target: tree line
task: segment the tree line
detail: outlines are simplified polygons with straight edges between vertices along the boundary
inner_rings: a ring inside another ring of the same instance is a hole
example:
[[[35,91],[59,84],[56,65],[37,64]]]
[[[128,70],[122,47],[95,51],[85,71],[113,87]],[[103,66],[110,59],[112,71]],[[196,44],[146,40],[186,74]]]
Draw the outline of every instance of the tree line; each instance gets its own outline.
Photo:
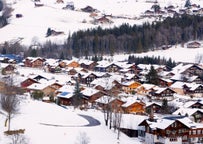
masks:
[[[67,40],[62,44],[57,44],[53,42],[49,41],[43,44],[38,44],[38,47],[33,48],[32,45],[28,48],[22,47],[24,46],[17,45],[18,48],[16,50],[16,44],[12,44],[5,43],[0,49],[0,53],[15,53],[20,51],[24,52],[25,56],[41,56],[47,58],[51,58],[70,59],[74,56],[77,57],[101,57],[104,55],[110,55],[112,56],[119,53],[124,53],[128,54],[145,52],[151,50],[155,50],[159,48],[164,45],[171,45],[182,44],[183,47],[187,41],[194,40],[203,40],[203,20],[201,16],[195,15],[183,15],[181,16],[169,17],[161,22],[145,23],[142,25],[135,25],[131,26],[128,24],[124,24],[118,27],[115,27],[111,29],[103,29],[99,27],[95,29],[80,30],[68,36]],[[13,48],[9,47],[15,47]]]

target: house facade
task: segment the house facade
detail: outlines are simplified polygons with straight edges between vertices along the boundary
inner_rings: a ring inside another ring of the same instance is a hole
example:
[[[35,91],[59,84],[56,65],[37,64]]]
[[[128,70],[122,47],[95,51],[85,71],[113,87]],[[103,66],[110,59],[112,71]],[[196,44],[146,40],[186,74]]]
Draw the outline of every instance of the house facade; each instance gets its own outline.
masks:
[[[140,128],[139,137],[142,139],[144,139],[146,144],[191,144],[202,143],[203,141],[203,124],[200,124],[192,122],[189,118],[181,116],[165,116],[159,119],[145,120],[139,124]]]

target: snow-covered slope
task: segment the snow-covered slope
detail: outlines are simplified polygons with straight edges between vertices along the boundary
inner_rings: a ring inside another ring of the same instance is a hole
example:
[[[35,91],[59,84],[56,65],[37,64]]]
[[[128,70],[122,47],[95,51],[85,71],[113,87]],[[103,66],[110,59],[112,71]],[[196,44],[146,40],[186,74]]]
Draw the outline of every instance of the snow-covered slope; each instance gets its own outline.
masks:
[[[98,25],[91,24],[90,22],[94,18],[89,17],[90,13],[81,12],[81,8],[83,8],[87,6],[91,6],[99,11],[98,17],[100,17],[104,14],[116,16],[124,16],[131,19],[123,19],[121,18],[117,19],[113,19],[114,24],[100,24],[102,27],[107,28],[118,26],[124,23],[135,24],[141,24],[145,21],[150,21],[154,19],[143,19],[139,20],[133,18],[138,17],[142,13],[148,9],[150,9],[153,4],[145,1],[147,0],[74,0],[75,11],[61,9],[66,6],[67,3],[72,0],[64,0],[64,3],[56,3],[56,0],[41,0],[41,3],[45,6],[39,7],[35,7],[33,1],[29,0],[9,0],[6,2],[11,5],[14,10],[12,13],[12,16],[9,21],[9,25],[5,26],[6,27],[0,29],[0,43],[14,39],[23,38],[22,42],[29,45],[33,42],[43,42],[49,39],[54,41],[61,42],[71,33],[78,30],[97,27]],[[172,4],[175,6],[183,7],[186,0],[178,0],[174,1],[170,0],[158,0],[159,4],[163,8]],[[64,33],[63,35],[52,37],[46,38],[45,36],[48,28],[51,28],[57,31],[63,31]],[[191,0],[191,3],[201,4],[201,0]],[[22,14],[22,18],[16,18],[16,14]],[[85,19],[87,23],[81,23]]]

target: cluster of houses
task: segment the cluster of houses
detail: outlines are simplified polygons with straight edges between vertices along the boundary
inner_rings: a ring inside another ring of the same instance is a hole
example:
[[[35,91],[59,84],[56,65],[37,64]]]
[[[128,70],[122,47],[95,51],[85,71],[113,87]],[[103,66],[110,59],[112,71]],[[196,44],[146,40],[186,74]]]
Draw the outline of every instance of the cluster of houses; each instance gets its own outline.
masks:
[[[54,99],[62,105],[72,105],[72,99],[74,94],[76,80],[80,82],[81,92],[83,95],[83,106],[86,108],[91,108],[104,109],[108,105],[112,105],[116,106],[118,110],[123,112],[123,119],[125,119],[121,125],[121,130],[130,136],[135,136],[146,141],[147,144],[162,143],[178,144],[183,143],[188,144],[200,142],[201,143],[203,139],[203,88],[203,67],[201,64],[187,63],[180,63],[171,70],[170,70],[164,65],[154,65],[138,64],[125,62],[104,60],[96,62],[90,60],[82,59],[64,60],[27,57],[22,62],[17,64],[13,61],[1,61],[0,66],[2,73],[2,77],[7,77],[12,74],[15,75],[16,82],[14,83],[30,93],[37,92],[43,92],[43,101],[49,102]],[[146,83],[145,75],[150,71],[152,65],[159,75],[159,84],[157,85]],[[160,114],[163,107],[162,103],[164,99],[167,99],[169,104],[173,104],[175,108],[175,111],[169,115],[164,115]],[[126,124],[129,115],[136,118],[132,125]]]
[[[194,3],[187,7],[183,7],[171,5],[168,6],[163,8],[161,7],[160,6],[157,1],[154,1],[152,6],[151,9],[145,11],[141,16],[142,17],[148,17],[150,18],[155,17],[164,18],[169,16],[172,17],[177,16],[175,17],[185,14],[194,15],[198,15],[202,16],[203,14],[203,8],[201,8],[201,6]]]

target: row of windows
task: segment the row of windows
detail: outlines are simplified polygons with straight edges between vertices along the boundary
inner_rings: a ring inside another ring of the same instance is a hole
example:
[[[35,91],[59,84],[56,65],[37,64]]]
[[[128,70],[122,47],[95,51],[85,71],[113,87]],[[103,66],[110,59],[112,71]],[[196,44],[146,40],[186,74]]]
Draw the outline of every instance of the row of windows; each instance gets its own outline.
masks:
[[[199,134],[197,135],[203,134],[203,130],[191,130],[190,132],[189,130],[189,135],[193,134],[194,135]]]

